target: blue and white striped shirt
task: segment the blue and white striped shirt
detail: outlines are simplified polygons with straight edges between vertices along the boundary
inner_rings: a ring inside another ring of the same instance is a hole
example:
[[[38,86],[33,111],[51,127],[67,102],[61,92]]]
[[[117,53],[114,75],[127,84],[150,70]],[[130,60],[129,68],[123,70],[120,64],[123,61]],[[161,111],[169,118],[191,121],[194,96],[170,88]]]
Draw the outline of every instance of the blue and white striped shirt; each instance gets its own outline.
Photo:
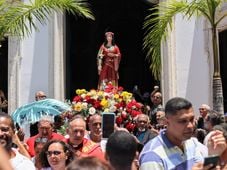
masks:
[[[145,145],[140,155],[140,169],[143,170],[174,170],[191,170],[193,165],[198,162],[203,162],[204,157],[201,152],[201,148],[200,148],[202,144],[199,143],[197,139],[193,138],[191,138],[187,140],[183,143],[184,148],[184,152],[177,146],[172,144],[166,136],[166,134],[165,136],[166,130],[162,130],[158,136],[154,138]]]

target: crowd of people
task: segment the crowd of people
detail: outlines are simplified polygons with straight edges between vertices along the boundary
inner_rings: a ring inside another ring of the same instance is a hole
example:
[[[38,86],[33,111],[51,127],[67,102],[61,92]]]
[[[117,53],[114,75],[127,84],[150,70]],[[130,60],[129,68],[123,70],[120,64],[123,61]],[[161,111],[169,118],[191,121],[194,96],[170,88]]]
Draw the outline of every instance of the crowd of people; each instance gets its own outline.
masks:
[[[122,127],[115,127],[115,130],[108,139],[102,139],[102,115],[98,113],[91,115],[87,122],[82,115],[78,114],[72,117],[67,123],[66,134],[60,134],[57,130],[62,121],[61,116],[57,116],[54,120],[51,116],[43,116],[37,123],[37,132],[27,139],[24,138],[23,129],[15,128],[15,123],[9,114],[4,113],[0,113],[0,169],[9,170],[23,170],[27,169],[32,170],[34,169],[41,170],[134,170],[138,169],[145,170],[155,169],[166,170],[174,169],[183,170],[204,170],[212,168],[215,169],[227,169],[227,124],[222,114],[218,113],[203,103],[199,109],[200,115],[196,116],[192,103],[185,98],[175,97],[167,101],[164,106],[162,102],[162,94],[156,86],[150,97],[152,104],[144,113],[138,115],[134,120],[136,126],[132,132]],[[215,166],[213,164],[203,165],[205,157],[216,155],[220,158]],[[46,98],[45,92],[36,92],[36,100],[41,100]]]

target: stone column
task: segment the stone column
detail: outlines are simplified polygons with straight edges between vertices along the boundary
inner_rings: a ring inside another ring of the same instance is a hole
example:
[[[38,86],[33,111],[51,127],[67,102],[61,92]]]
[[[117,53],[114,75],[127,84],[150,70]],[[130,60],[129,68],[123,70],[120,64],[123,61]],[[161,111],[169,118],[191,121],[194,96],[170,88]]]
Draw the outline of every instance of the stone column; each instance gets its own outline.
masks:
[[[9,37],[8,42],[8,113],[11,114],[19,105],[20,104],[18,98],[19,100],[19,85],[20,75],[21,57],[21,43],[19,39],[14,37]]]
[[[175,27],[173,23],[172,31],[169,35],[167,40],[165,41],[167,42],[162,43],[161,52],[162,62],[161,81],[162,88],[163,102],[164,103],[169,99],[176,95],[177,94],[176,75],[176,50],[175,43],[176,45],[175,34]]]
[[[65,31],[64,27],[65,23],[65,15],[60,13],[54,13],[51,17],[49,26],[50,44],[50,50],[49,61],[50,65],[49,72],[49,94],[54,98],[59,100],[64,101],[65,97],[65,46],[64,48],[65,42]]]

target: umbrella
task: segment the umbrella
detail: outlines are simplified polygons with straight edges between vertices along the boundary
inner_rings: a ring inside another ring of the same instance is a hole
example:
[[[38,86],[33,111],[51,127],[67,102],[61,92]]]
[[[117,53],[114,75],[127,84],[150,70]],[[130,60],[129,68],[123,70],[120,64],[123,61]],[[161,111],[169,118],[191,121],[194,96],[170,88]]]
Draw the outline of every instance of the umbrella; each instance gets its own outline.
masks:
[[[24,105],[14,111],[11,116],[12,116],[13,120],[19,124],[20,125],[24,124],[25,123],[33,123],[39,121],[42,116],[47,115],[54,117],[56,115],[58,115],[66,111],[70,111],[71,109],[71,107],[67,104],[63,102],[53,99],[43,99],[45,100],[41,100],[28,104]]]

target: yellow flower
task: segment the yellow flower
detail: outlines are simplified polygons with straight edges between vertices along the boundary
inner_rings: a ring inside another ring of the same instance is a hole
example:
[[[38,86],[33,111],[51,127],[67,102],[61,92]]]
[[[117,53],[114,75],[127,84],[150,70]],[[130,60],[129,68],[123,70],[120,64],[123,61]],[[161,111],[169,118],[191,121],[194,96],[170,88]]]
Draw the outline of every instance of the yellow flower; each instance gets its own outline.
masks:
[[[87,93],[88,92],[84,89],[77,89],[76,92],[77,95],[79,95]]]
[[[82,108],[82,103],[80,102],[77,103],[73,105],[73,110],[78,111],[76,112],[80,112],[81,111],[83,107]]]
[[[108,105],[108,101],[104,98],[103,98],[100,103],[101,106],[103,106],[103,108],[107,108],[109,104]]]
[[[114,94],[114,99],[119,99],[119,94]]]

